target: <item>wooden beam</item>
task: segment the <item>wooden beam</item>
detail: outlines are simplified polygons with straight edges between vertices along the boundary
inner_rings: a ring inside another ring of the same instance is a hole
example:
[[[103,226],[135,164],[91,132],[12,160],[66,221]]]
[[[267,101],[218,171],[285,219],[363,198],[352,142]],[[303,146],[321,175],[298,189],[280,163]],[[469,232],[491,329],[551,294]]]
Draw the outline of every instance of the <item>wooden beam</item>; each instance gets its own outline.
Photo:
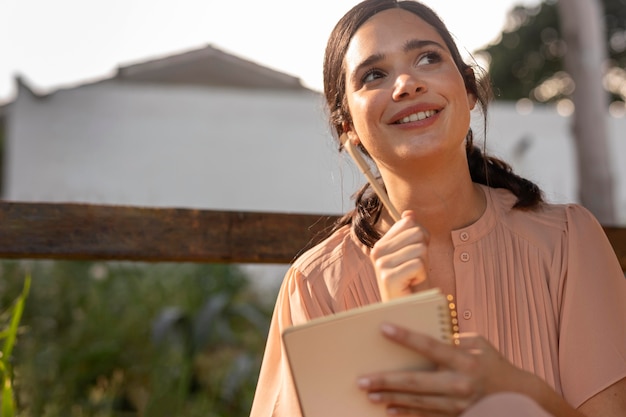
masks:
[[[91,260],[122,260],[158,262],[267,263],[290,263],[296,255],[323,238],[338,217],[331,215],[220,211],[166,208],[153,208],[65,203],[26,203],[0,202],[0,258]],[[626,272],[626,227],[604,227],[622,267]]]
[[[626,228],[622,227],[611,227],[605,226],[604,229],[614,249],[622,268],[622,270],[626,271]]]
[[[0,258],[37,258],[80,260],[126,260],[156,262],[172,261],[177,262],[249,263],[290,263],[299,251],[317,241],[325,230],[332,225],[335,217],[321,215],[215,211],[187,209],[91,205],[87,204],[25,203],[0,202]]]

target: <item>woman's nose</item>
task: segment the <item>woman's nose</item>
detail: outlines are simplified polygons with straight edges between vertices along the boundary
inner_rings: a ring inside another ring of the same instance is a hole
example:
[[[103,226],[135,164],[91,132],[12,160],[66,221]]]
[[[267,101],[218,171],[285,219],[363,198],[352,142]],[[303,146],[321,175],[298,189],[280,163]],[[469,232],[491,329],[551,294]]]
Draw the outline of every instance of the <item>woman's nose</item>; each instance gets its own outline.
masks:
[[[410,74],[400,74],[396,79],[394,87],[393,96],[393,100],[399,100],[408,98],[416,95],[421,94],[426,91],[426,86],[424,82],[414,76]]]

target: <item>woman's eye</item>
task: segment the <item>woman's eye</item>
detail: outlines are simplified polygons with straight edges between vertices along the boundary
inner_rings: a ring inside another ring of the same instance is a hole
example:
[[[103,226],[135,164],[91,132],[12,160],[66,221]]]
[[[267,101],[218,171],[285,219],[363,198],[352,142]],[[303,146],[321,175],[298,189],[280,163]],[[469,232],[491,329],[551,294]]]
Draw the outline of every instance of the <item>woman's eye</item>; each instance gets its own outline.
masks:
[[[439,53],[435,52],[428,52],[426,53],[421,55],[418,59],[417,65],[424,65],[433,64],[437,63],[441,61],[441,56]]]
[[[373,69],[366,72],[361,79],[362,83],[366,83],[371,82],[380,78],[384,77],[385,74],[381,71],[376,69]]]

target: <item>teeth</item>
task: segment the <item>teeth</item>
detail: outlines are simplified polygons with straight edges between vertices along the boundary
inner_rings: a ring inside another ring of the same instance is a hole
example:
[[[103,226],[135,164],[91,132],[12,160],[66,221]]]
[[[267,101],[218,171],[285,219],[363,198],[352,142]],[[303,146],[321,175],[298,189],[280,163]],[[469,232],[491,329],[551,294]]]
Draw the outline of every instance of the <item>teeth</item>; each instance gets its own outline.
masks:
[[[428,110],[430,111],[418,112],[410,115],[406,117],[405,117],[399,121],[400,124],[405,123],[413,122],[423,120],[436,114],[436,110]]]

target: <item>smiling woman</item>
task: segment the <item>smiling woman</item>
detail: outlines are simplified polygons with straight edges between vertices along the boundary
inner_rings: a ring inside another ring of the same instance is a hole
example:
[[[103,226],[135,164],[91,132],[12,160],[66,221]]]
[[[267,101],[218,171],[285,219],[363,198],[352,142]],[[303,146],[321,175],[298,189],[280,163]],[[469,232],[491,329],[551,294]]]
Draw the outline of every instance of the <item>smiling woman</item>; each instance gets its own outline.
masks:
[[[399,166],[409,164],[410,169],[427,168],[426,164],[412,162],[411,154],[444,150],[444,145],[450,145],[458,154],[458,144],[464,141],[469,127],[470,119],[469,114],[476,100],[476,95],[465,90],[463,78],[449,49],[445,46],[445,42],[433,27],[417,16],[400,9],[391,9],[381,12],[364,23],[350,42],[345,55],[347,104],[351,117],[351,124],[342,125],[342,129],[354,133],[354,141],[359,142],[377,162],[386,185],[392,180],[390,170],[397,170]],[[384,31],[378,30],[381,26],[391,28]],[[467,164],[457,165],[466,170]],[[421,135],[415,135],[416,130],[420,130]],[[375,119],[382,123],[370,123]],[[420,95],[421,100],[413,100]]]
[[[354,375],[354,383],[374,405],[394,415],[447,416],[507,416],[513,408],[518,416],[622,416],[626,411],[626,282],[616,256],[597,220],[584,208],[576,204],[558,205],[545,202],[537,185],[514,174],[505,162],[487,155],[474,145],[469,114],[477,104],[485,114],[490,96],[486,77],[476,78],[475,69],[464,62],[446,26],[431,9],[416,1],[364,0],[342,17],[329,37],[324,64],[324,90],[333,131],[370,157],[379,174],[374,187],[367,184],[355,195],[356,206],[339,221],[327,239],[298,258],[287,273],[278,296],[251,416],[301,416],[281,337],[286,328],[324,316],[436,287],[455,298],[461,321],[459,343],[453,347],[388,323],[381,331],[381,336],[431,360],[436,366],[433,371],[393,370],[367,375]],[[384,204],[372,188],[386,190],[390,204]],[[389,205],[402,213],[399,219],[390,212]]]

